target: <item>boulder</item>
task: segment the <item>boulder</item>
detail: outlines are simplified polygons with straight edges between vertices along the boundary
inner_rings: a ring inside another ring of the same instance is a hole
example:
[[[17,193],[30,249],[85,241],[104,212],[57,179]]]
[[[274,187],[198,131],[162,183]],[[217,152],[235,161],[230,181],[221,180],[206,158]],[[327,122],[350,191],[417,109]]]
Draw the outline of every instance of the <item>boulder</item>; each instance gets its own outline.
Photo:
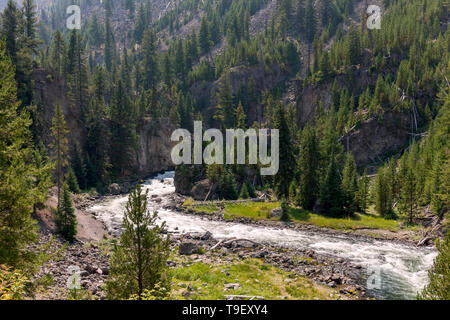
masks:
[[[205,240],[203,241],[210,240],[212,237],[212,233],[208,231],[206,233],[201,236],[201,240]]]
[[[195,200],[204,201],[206,197],[212,188],[212,184],[210,180],[209,179],[205,179],[200,181],[195,184],[191,191],[192,196]]]
[[[224,284],[224,288],[227,289],[235,290],[240,288],[240,284],[238,283],[226,283],[228,284]]]
[[[108,192],[113,195],[119,195],[121,193],[121,189],[119,185],[116,183],[111,184],[108,188]]]
[[[198,252],[200,247],[199,246],[198,244],[192,241],[183,241],[179,246],[179,254],[182,255],[189,255]]]
[[[280,217],[282,215],[282,211],[281,207],[277,207],[277,208],[272,209],[270,213],[270,217]]]

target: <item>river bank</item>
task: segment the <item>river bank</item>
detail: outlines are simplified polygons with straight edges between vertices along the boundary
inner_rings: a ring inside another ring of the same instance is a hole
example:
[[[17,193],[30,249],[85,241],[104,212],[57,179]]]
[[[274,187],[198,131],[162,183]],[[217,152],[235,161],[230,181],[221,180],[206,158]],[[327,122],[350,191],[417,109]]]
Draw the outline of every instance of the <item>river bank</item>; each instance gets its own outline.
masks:
[[[227,256],[235,256],[236,262],[252,259],[258,259],[266,265],[265,259],[269,259],[267,264],[285,272],[296,272],[298,276],[312,282],[314,286],[318,285],[338,292],[348,286],[356,288],[361,287],[357,296],[363,298],[372,296],[378,299],[415,299],[416,293],[428,282],[427,271],[431,266],[436,253],[432,247],[418,247],[400,239],[393,241],[331,230],[320,230],[310,225],[300,227],[289,224],[263,220],[253,221],[246,219],[229,220],[217,215],[208,215],[185,212],[181,207],[185,199],[174,192],[173,172],[163,174],[146,181],[143,185],[144,191],[148,191],[148,209],[159,213],[159,223],[165,220],[167,232],[175,239],[181,239],[187,234],[205,234],[209,232],[214,241],[202,247],[201,255],[194,264],[202,269],[201,259],[208,260],[212,246],[221,241],[225,242],[232,239],[243,239],[260,247],[239,249],[243,252],[226,252],[223,261],[218,259],[216,265],[210,264],[211,270],[227,262]],[[104,225],[107,231],[105,238],[114,238],[120,234],[124,208],[128,198],[126,194],[113,196],[97,197],[86,196],[76,204],[78,209]],[[381,284],[378,288],[367,290],[366,280],[373,270],[377,271]],[[230,250],[222,245],[217,250],[213,250],[210,254],[218,254],[221,258],[220,250]],[[297,261],[312,261],[312,265],[305,263],[298,265]],[[206,293],[193,298],[201,298],[209,295]],[[179,255],[187,260],[192,256]],[[254,268],[254,265],[246,265],[245,268]],[[277,299],[283,296],[268,295]],[[204,240],[184,239],[188,241],[202,241]],[[243,258],[239,258],[239,253],[244,254]],[[270,254],[260,253],[265,250]],[[183,268],[179,263],[176,268]],[[189,272],[180,270],[176,273]],[[181,245],[174,242],[174,246]],[[288,298],[297,298],[289,295]],[[201,273],[196,270],[194,274]]]

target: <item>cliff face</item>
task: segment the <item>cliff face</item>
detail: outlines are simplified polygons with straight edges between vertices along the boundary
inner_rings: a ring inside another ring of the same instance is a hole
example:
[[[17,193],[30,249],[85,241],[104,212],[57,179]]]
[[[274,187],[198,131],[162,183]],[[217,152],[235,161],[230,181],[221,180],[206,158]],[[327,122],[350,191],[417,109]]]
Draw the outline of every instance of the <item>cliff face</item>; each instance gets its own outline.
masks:
[[[45,145],[48,147],[51,141],[51,128],[55,105],[60,104],[63,110],[69,132],[68,138],[70,147],[76,144],[83,146],[86,142],[86,136],[80,108],[72,103],[68,97],[68,87],[62,80],[57,78],[54,74],[43,69],[36,69],[33,76],[34,82],[34,95],[40,120],[39,129],[40,135]],[[157,172],[168,170],[173,168],[173,166],[170,155],[173,144],[170,140],[171,134],[176,128],[171,124],[169,119],[162,119],[146,119],[142,125],[137,129],[137,144],[135,152],[135,156],[132,162],[137,169],[137,174],[141,177]]]
[[[138,134],[137,149],[135,153],[135,157],[134,162],[138,170],[139,175],[142,176],[157,172],[170,170],[174,168],[174,166],[171,160],[171,150],[175,143],[170,140],[172,132],[176,129],[167,118],[162,118],[160,119],[154,119],[146,120],[144,124],[139,128],[137,134]]]
[[[68,97],[69,89],[63,80],[59,78],[54,74],[44,69],[36,69],[33,74],[34,94],[34,98],[39,117],[38,124],[38,133],[46,146],[50,145],[51,139],[51,133],[52,119],[54,115],[54,111],[57,104],[61,105],[69,132],[68,137],[69,141],[69,145],[74,145],[77,143],[81,145],[85,145],[85,140],[86,134],[83,129],[81,111],[79,106],[73,105]]]
[[[375,162],[380,161],[382,157],[388,156],[389,154],[397,151],[406,145],[410,136],[412,120],[409,114],[392,112],[384,113],[382,118],[375,119],[375,118],[370,119],[360,125],[358,129],[350,133],[348,137],[344,137],[343,142],[345,147],[347,147],[347,142],[350,150],[353,154],[358,165],[364,165]]]

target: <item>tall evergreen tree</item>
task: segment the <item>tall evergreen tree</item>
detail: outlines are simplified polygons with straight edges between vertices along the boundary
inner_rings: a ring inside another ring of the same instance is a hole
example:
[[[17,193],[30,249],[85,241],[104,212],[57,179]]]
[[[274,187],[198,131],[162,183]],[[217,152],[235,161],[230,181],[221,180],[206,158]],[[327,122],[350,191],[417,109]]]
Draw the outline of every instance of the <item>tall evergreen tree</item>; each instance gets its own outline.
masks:
[[[68,163],[67,159],[68,157],[68,140],[67,136],[68,132],[66,121],[61,107],[58,103],[55,108],[54,115],[52,121],[51,134],[52,132],[52,140],[51,147],[53,155],[53,159],[55,162],[55,172],[57,188],[58,204],[58,208],[61,194],[61,189],[64,179],[64,175],[65,169]]]
[[[112,299],[127,299],[135,295],[141,300],[147,289],[156,297],[162,298],[169,292],[170,284],[166,263],[170,253],[170,242],[169,237],[163,237],[162,234],[165,224],[159,225],[156,223],[157,217],[157,212],[151,213],[148,210],[147,203],[148,191],[144,194],[139,184],[130,194],[126,206],[122,225],[124,230],[121,235],[119,244],[115,248],[110,260],[110,274],[106,286],[108,297]]]
[[[342,188],[342,182],[339,170],[334,154],[332,154],[325,178],[322,184],[321,189],[321,194],[320,201],[325,213],[335,217],[341,217],[347,213],[344,206],[345,204],[345,194]]]
[[[146,90],[155,88],[156,84],[159,74],[157,58],[157,43],[155,34],[151,29],[147,29],[144,33],[142,45],[143,63],[144,80],[143,78],[144,89]]]
[[[343,190],[345,194],[347,203],[349,207],[352,211],[356,210],[357,204],[356,194],[358,190],[358,177],[356,165],[354,158],[352,153],[347,154],[345,165],[343,171],[343,178],[342,180]]]
[[[318,168],[320,157],[317,140],[314,128],[308,125],[303,130],[301,139],[299,160],[298,165],[298,169],[300,173],[299,186],[297,197],[297,203],[307,210],[312,210],[319,194],[319,189]]]
[[[111,163],[116,175],[121,175],[126,171],[131,169],[131,163],[132,155],[135,145],[135,131],[132,119],[132,111],[131,102],[128,94],[125,89],[121,80],[120,79],[114,89],[111,106],[111,119],[110,123],[111,141],[111,148],[110,152],[111,156]]]
[[[295,164],[295,160],[293,150],[293,143],[290,131],[287,123],[285,107],[282,103],[279,103],[275,113],[274,127],[279,130],[279,172],[274,176],[275,190],[278,198],[288,198],[289,194],[289,186],[294,174]]]
[[[61,203],[58,207],[55,220],[57,226],[59,231],[63,236],[67,240],[73,242],[77,233],[77,221],[70,192],[67,183],[63,184],[63,195],[61,201]]]
[[[41,202],[45,199],[48,189],[48,181],[45,176],[48,171],[48,165],[36,165],[37,161],[32,161],[34,151],[32,147],[29,127],[31,123],[29,116],[24,112],[19,110],[19,103],[17,99],[17,92],[13,66],[11,60],[7,55],[4,42],[0,40],[0,100],[0,213],[0,264],[6,264],[18,268],[26,268],[35,263],[36,252],[30,251],[28,245],[37,240],[37,231],[36,224],[31,215],[34,206],[37,202]]]

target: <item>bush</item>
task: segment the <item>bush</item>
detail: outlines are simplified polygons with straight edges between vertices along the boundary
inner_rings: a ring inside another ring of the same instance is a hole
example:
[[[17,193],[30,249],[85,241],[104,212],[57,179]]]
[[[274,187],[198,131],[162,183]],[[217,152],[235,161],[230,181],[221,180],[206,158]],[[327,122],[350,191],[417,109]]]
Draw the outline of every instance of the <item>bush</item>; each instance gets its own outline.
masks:
[[[10,268],[4,265],[0,265],[0,300],[22,300],[25,294],[25,289],[28,282],[28,279],[18,271]]]
[[[280,220],[283,221],[288,221],[290,220],[289,213],[289,207],[287,201],[284,199],[282,199],[281,204],[282,213],[280,217]]]

